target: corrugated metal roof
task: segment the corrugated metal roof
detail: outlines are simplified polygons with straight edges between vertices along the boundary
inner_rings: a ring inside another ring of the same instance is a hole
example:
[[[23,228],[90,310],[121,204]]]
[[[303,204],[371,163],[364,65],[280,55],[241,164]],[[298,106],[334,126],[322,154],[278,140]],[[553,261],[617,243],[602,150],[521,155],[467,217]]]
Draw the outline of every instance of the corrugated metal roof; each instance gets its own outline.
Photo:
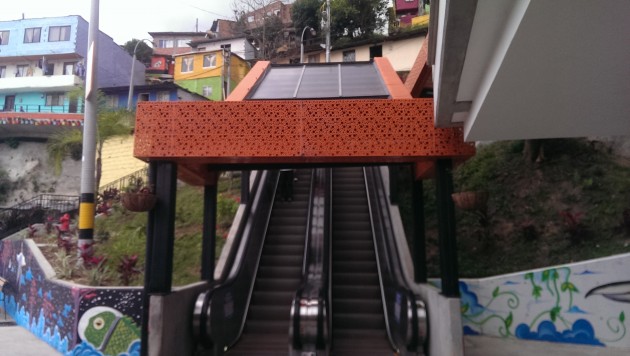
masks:
[[[346,63],[307,64],[297,65],[272,65],[258,82],[246,99],[252,100],[293,99],[324,99],[347,98],[389,98],[389,93],[378,70],[372,62],[350,62]]]

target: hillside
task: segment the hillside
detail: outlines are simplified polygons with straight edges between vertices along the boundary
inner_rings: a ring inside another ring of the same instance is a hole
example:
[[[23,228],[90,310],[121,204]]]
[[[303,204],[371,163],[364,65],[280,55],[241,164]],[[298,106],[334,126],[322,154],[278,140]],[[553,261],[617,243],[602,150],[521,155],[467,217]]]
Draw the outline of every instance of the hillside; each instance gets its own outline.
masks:
[[[477,214],[457,209],[457,228],[460,277],[481,277],[606,256],[630,251],[630,165],[627,160],[610,154],[604,146],[581,139],[554,139],[544,141],[544,159],[537,163],[527,161],[523,156],[524,141],[500,142],[480,147],[477,155],[456,169],[454,173],[455,191],[485,191],[489,192],[487,222],[485,227]],[[439,276],[439,263],[433,182],[425,182],[425,192],[429,269],[429,275]],[[401,208],[403,212],[406,228],[410,232],[409,192],[403,192]],[[401,184],[409,176],[409,172],[401,180]]]

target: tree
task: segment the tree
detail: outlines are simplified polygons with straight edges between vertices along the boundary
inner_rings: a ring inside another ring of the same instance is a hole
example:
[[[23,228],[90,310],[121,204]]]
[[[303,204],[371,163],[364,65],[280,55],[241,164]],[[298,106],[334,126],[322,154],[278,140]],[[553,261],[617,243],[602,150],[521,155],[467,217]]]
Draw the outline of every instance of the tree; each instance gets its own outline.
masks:
[[[138,46],[136,52],[136,56],[137,60],[146,65],[150,65],[151,61],[151,58],[153,54],[153,48],[147,45],[145,41],[139,40],[135,38],[129,41],[128,41],[123,45],[121,47],[132,56],[136,45]]]
[[[232,7],[236,17],[236,31],[245,34],[258,50],[258,58],[263,59],[269,59],[275,54],[275,50],[279,47],[284,34],[284,25],[281,19],[272,9],[271,5],[279,0],[234,0]]]
[[[372,36],[374,33],[383,29],[387,19],[387,13],[388,0],[331,0],[331,36],[336,39],[343,37],[356,38],[366,38]]]
[[[321,11],[323,3],[321,0],[296,0],[293,4],[291,11],[292,20],[296,29],[296,34],[299,36],[304,28],[308,26],[316,29],[319,34],[320,30],[320,23],[322,15]]]
[[[105,110],[102,99],[103,95],[99,92],[98,96],[100,105],[97,110],[97,126],[95,174],[95,185],[97,190],[99,186],[102,174],[102,150],[105,142],[112,137],[130,135],[133,125],[133,113],[125,109]],[[48,142],[47,149],[49,157],[55,168],[55,174],[61,174],[62,162],[68,156],[76,157],[77,152],[82,148],[83,138],[82,132],[78,130],[69,130],[67,131],[61,131],[50,138]],[[77,95],[83,90],[77,90],[69,94],[69,96]]]

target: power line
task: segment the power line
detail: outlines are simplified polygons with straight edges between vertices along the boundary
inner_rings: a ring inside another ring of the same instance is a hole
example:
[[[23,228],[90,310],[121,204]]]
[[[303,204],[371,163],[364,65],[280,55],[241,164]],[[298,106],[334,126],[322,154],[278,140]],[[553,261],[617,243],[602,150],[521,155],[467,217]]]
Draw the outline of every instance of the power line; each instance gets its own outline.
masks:
[[[201,8],[187,3],[186,5],[187,5],[198,10],[211,14],[217,16],[224,18],[228,18],[230,16],[225,16],[225,14],[221,14],[204,9]]]

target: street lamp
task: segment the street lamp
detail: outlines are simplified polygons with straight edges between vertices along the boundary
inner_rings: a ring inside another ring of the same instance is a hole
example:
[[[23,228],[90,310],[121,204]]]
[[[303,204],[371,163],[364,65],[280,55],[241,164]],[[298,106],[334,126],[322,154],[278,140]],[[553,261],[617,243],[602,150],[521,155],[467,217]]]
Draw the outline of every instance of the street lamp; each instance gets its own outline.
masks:
[[[134,85],[133,80],[134,82],[134,74],[136,58],[136,52],[139,44],[144,41],[147,41],[152,44],[151,40],[145,39],[140,39],[136,44],[134,48],[133,53],[131,68],[130,80],[127,107],[127,111],[131,111],[132,102],[133,98]]]
[[[301,48],[300,63],[304,63],[304,34],[308,28],[312,36],[315,36],[316,34],[316,33],[315,29],[309,26],[306,26],[303,30],[301,37]]]

